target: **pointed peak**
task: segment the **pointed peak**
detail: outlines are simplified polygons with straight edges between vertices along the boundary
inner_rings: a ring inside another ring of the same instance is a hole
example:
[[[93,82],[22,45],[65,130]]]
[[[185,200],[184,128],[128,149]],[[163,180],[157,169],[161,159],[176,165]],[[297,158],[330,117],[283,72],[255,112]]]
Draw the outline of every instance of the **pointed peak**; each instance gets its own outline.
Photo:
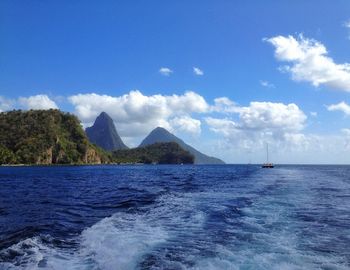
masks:
[[[160,126],[156,127],[153,131],[162,131],[165,132],[163,131],[170,132],[168,130],[162,127],[158,127]]]
[[[111,119],[111,117],[105,112],[101,112],[99,116],[96,118],[106,118]]]
[[[123,142],[120,137],[115,127],[113,119],[105,112],[101,112],[99,116],[96,119],[92,127],[86,128],[86,132],[91,142],[96,144],[106,150],[126,149],[127,147]]]
[[[113,119],[105,112],[101,112],[97,117],[95,120],[94,125],[97,125],[108,122],[113,123],[114,123]]]

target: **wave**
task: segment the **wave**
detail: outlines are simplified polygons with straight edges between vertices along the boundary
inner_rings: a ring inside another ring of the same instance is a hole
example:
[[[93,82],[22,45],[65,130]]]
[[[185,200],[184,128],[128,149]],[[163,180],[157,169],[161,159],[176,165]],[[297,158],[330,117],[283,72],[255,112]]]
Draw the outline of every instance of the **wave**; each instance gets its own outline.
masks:
[[[292,269],[349,269],[349,259],[346,247],[337,243],[338,250],[331,245],[329,234],[337,237],[337,233],[326,228],[341,228],[328,223],[318,224],[315,220],[322,221],[315,211],[305,212],[305,205],[310,209],[319,209],[315,195],[319,194],[319,190],[309,188],[311,182],[304,182],[300,175],[289,173],[288,178],[279,177],[278,170],[274,170],[278,176],[266,178],[258,183],[256,179],[234,183],[226,182],[223,189],[218,183],[209,188],[196,188],[190,183],[176,185],[175,191],[162,192],[157,196],[120,201],[115,205],[113,200],[102,203],[98,207],[113,207],[117,212],[84,229],[81,233],[66,240],[65,244],[57,244],[57,240],[51,236],[45,235],[30,237],[0,251],[0,269],[79,269],[100,270],[158,269],[189,269],[193,270],[254,269],[260,270],[277,269],[287,270]],[[329,243],[329,248],[338,253],[315,249]],[[344,218],[341,224],[348,224]],[[341,243],[345,243],[349,240],[345,239]]]
[[[188,215],[191,208],[190,204],[185,202],[183,197],[173,194],[159,197],[155,206],[151,207],[145,207],[144,211],[135,213],[119,212],[114,214],[110,217],[105,218],[83,231],[75,240],[79,244],[77,248],[60,248],[53,244],[53,239],[48,240],[49,236],[38,236],[26,239],[0,252],[0,258],[4,261],[0,265],[0,269],[35,269],[39,268],[50,269],[135,269],[144,259],[151,252],[167,242],[171,236],[174,238],[177,230],[187,229],[197,225],[196,219],[201,218],[197,213],[195,218]]]

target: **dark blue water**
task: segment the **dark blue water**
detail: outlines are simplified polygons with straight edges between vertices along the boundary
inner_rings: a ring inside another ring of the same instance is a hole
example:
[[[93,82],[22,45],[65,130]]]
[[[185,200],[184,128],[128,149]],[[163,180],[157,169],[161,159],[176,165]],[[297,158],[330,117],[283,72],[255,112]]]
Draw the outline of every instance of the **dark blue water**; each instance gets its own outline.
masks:
[[[108,166],[64,167],[0,167],[0,269],[185,269],[350,269],[350,166],[280,166],[273,169],[262,169],[258,166],[225,166]]]

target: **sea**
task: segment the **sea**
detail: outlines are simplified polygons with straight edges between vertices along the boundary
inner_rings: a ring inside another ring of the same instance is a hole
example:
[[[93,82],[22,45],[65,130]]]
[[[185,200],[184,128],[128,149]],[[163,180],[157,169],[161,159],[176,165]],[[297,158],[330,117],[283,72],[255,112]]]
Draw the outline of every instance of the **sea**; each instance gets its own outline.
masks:
[[[0,269],[111,269],[115,270],[142,269],[277,269],[350,269],[350,166],[279,165],[272,169],[263,169],[258,165],[161,165],[107,166],[0,167]]]

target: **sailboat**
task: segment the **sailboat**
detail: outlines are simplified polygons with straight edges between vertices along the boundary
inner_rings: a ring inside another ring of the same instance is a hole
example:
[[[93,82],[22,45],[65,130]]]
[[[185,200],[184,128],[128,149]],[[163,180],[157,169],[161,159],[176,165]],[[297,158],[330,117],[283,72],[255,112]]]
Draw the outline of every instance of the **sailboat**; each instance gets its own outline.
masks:
[[[268,144],[266,144],[266,163],[264,163],[262,164],[262,168],[274,168],[274,164],[270,162],[269,161],[269,153]]]

